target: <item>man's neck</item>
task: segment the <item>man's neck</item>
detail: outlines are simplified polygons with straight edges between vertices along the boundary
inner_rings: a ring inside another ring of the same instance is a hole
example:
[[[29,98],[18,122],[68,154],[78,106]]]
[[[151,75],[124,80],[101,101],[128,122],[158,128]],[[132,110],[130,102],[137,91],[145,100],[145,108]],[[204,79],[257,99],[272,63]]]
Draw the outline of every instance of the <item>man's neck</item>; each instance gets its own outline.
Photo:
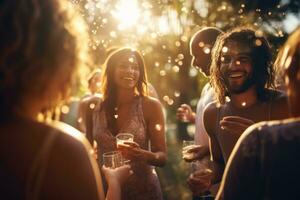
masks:
[[[231,95],[230,99],[233,106],[239,108],[244,108],[249,107],[257,102],[257,92],[255,86],[250,87],[248,90],[244,92],[239,94],[235,94]]]

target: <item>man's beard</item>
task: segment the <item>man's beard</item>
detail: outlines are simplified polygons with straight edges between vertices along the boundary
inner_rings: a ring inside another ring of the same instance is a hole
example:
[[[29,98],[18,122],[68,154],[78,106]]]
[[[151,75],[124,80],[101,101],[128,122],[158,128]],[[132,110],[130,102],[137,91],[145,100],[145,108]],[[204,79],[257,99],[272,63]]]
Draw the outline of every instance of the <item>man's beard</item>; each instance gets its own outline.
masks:
[[[253,75],[251,77],[247,77],[247,79],[240,85],[239,86],[235,85],[231,85],[229,82],[228,78],[225,78],[225,84],[227,89],[230,95],[231,94],[240,94],[246,91],[250,88],[255,84],[255,79]]]

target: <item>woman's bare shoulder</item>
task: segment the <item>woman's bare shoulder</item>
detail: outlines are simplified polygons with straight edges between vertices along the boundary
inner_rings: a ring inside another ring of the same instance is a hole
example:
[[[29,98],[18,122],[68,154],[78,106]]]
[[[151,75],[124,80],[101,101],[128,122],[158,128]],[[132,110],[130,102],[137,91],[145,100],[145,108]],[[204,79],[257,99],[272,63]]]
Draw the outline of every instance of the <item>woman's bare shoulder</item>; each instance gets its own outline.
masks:
[[[64,123],[55,121],[48,125],[52,131],[57,132],[57,136],[52,149],[48,167],[51,168],[52,172],[48,174],[48,179],[51,183],[55,177],[55,176],[64,177],[58,185],[55,189],[62,187],[66,185],[74,192],[74,196],[83,195],[88,198],[95,199],[102,193],[99,190],[101,185],[100,174],[98,167],[96,163],[93,159],[91,155],[92,149],[89,143],[82,133],[76,129]],[[76,177],[73,176],[76,174]]]
[[[150,110],[154,109],[161,109],[162,107],[162,105],[160,101],[156,98],[154,98],[149,96],[146,96],[142,97],[142,105],[144,110],[152,111]]]
[[[142,105],[144,116],[147,118],[152,118],[158,115],[158,113],[162,113],[163,108],[162,105],[158,99],[148,96],[144,96],[146,97],[142,97]]]

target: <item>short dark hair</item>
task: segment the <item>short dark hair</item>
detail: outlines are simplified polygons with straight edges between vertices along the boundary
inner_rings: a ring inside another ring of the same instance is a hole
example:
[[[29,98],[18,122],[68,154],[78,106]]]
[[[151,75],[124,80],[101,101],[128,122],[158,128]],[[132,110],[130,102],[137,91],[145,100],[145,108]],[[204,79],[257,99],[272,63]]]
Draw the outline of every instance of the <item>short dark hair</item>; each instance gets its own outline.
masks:
[[[221,30],[215,27],[204,27],[196,32],[192,37],[190,40],[190,54],[193,56],[192,52],[195,46],[197,47],[195,48],[204,48],[199,46],[200,42],[211,45],[211,49],[213,47],[215,43],[218,36],[223,33]],[[202,68],[200,67],[208,68],[208,71],[211,64],[211,52],[207,54],[202,51],[200,51],[197,58],[197,62],[201,62],[199,63],[203,66],[198,66],[198,67]]]
[[[217,40],[213,49],[212,55],[211,76],[211,83],[214,88],[216,93],[217,99],[221,104],[225,104],[225,97],[230,95],[227,88],[224,80],[222,77],[220,69],[221,59],[221,52],[226,42],[231,41],[235,41],[249,46],[251,50],[250,58],[252,58],[253,74],[258,95],[258,99],[264,101],[267,97],[266,88],[273,87],[274,74],[273,70],[271,53],[269,44],[266,38],[262,34],[262,32],[257,32],[250,28],[246,27],[238,27],[220,36]]]

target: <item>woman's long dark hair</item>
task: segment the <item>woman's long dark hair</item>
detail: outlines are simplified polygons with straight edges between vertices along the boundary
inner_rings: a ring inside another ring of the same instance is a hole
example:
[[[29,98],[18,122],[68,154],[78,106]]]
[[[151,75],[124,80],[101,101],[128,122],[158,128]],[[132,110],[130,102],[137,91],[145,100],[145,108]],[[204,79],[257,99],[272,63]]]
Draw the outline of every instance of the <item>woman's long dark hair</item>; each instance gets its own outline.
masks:
[[[116,124],[116,117],[115,119],[116,112],[117,86],[114,80],[114,76],[116,68],[122,57],[127,56],[129,57],[134,56],[136,60],[139,67],[140,75],[135,89],[136,95],[141,96],[148,96],[147,81],[147,76],[144,61],[142,55],[136,50],[129,48],[121,48],[112,52],[108,58],[106,59],[104,71],[102,79],[102,87],[103,101],[101,110],[105,110],[108,125],[108,129],[113,133],[116,133],[117,129]]]

